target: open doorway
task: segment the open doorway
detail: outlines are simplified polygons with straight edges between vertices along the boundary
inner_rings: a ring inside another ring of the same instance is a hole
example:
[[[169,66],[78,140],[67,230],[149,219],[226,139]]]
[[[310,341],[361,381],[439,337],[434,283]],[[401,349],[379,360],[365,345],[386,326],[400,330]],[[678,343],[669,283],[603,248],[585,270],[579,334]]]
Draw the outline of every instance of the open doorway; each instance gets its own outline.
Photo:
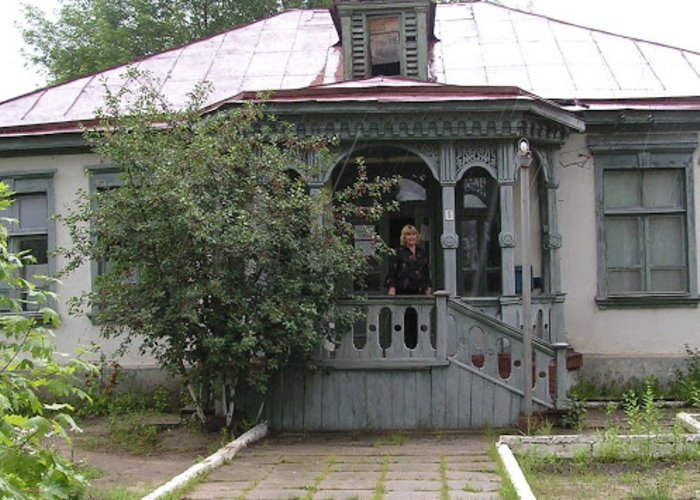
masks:
[[[398,248],[402,228],[407,224],[416,226],[421,234],[420,246],[428,254],[430,263],[430,275],[434,288],[441,286],[442,278],[438,268],[441,268],[442,256],[438,255],[436,242],[441,228],[434,227],[441,209],[440,188],[430,169],[418,156],[402,149],[393,147],[370,147],[358,151],[335,167],[331,180],[334,190],[344,189],[353,182],[357,174],[357,161],[361,156],[370,177],[385,177],[400,176],[400,181],[392,195],[399,203],[398,210],[384,216],[373,228],[390,248]],[[358,284],[358,288],[370,295],[384,295],[387,291],[384,284],[388,268],[388,256],[384,255],[374,258],[369,257],[371,251],[366,242],[356,237],[355,244],[367,252],[372,265],[364,283]],[[358,222],[357,234],[363,234],[362,222]]]

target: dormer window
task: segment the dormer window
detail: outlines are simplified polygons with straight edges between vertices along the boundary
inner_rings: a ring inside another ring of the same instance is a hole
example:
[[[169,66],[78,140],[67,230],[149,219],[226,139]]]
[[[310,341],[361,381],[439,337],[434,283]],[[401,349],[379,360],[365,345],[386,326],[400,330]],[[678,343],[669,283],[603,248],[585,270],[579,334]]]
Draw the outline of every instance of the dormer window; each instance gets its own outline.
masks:
[[[372,76],[400,76],[422,80],[428,80],[428,51],[430,41],[434,40],[433,31],[435,0],[403,0],[399,3],[394,0],[333,0],[334,7],[331,12],[343,46],[344,68],[344,76],[345,80],[365,78]]]
[[[400,18],[397,16],[389,17],[370,17],[367,19],[368,23],[371,75],[374,76],[384,75],[385,76],[401,74],[400,28]]]

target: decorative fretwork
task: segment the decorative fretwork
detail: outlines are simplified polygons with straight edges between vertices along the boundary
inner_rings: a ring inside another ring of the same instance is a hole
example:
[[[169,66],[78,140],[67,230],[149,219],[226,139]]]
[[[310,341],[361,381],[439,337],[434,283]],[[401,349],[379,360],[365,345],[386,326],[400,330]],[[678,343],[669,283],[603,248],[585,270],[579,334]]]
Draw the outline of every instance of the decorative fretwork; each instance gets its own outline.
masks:
[[[325,136],[356,140],[402,140],[425,139],[435,140],[476,138],[517,138],[523,136],[523,130],[532,130],[528,138],[555,144],[563,143],[568,133],[564,126],[535,119],[523,119],[515,116],[511,121],[495,119],[488,115],[469,115],[453,113],[441,113],[419,114],[408,114],[347,115],[330,117],[305,115],[296,117],[286,115],[285,119],[295,124],[297,134],[304,136]],[[278,111],[279,116],[284,113]]]
[[[496,149],[494,144],[486,142],[475,142],[471,143],[464,143],[457,145],[455,149],[456,159],[456,166],[458,171],[468,166],[476,164],[483,165],[491,168],[495,171],[497,167]]]

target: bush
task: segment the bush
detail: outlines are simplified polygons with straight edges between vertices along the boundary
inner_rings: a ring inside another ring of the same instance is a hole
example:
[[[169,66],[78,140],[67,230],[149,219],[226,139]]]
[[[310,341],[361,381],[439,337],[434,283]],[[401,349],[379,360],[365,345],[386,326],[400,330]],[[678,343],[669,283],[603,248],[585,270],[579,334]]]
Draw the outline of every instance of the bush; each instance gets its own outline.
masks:
[[[6,225],[0,225],[0,284],[13,291],[12,295],[0,295],[0,309],[9,312],[0,316],[0,497],[17,499],[52,498],[66,498],[76,495],[87,483],[72,465],[47,444],[47,438],[55,436],[69,439],[67,430],[76,430],[77,426],[71,416],[72,406],[65,402],[72,398],[87,398],[86,393],[77,387],[77,373],[94,371],[93,367],[77,359],[70,360],[63,364],[57,362],[54,351],[53,334],[49,328],[58,326],[58,316],[52,309],[42,306],[51,294],[40,290],[36,285],[21,277],[23,267],[34,260],[27,253],[13,254],[8,251],[8,234]],[[7,185],[0,183],[0,211],[10,206],[9,198],[11,194]],[[35,315],[24,310],[39,308]],[[2,220],[7,225],[12,221]]]

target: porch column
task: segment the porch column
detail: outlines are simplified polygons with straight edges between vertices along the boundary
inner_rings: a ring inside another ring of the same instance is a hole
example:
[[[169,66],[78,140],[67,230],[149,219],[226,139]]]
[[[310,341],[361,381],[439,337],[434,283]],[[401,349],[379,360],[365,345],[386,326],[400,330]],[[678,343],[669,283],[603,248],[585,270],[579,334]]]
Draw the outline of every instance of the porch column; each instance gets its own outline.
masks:
[[[502,282],[501,309],[503,321],[519,329],[518,313],[519,301],[515,291],[515,250],[516,244],[514,218],[514,185],[516,173],[515,164],[515,141],[498,144],[497,153],[498,179],[500,187],[500,214],[501,231],[499,235],[499,244],[501,248]]]
[[[562,245],[562,240],[558,225],[558,214],[557,191],[559,184],[559,149],[551,149],[541,156],[544,170],[546,174],[545,181],[546,225],[543,232],[543,240],[542,244],[545,258],[545,280],[546,292],[552,295],[550,334],[553,342],[564,342],[565,321],[564,316],[564,295],[561,288],[560,249]]]
[[[455,196],[456,160],[454,146],[451,142],[440,143],[440,182],[442,190],[442,224],[443,230],[440,240],[443,252],[444,288],[452,296],[457,296],[457,252],[459,239],[456,231]]]

